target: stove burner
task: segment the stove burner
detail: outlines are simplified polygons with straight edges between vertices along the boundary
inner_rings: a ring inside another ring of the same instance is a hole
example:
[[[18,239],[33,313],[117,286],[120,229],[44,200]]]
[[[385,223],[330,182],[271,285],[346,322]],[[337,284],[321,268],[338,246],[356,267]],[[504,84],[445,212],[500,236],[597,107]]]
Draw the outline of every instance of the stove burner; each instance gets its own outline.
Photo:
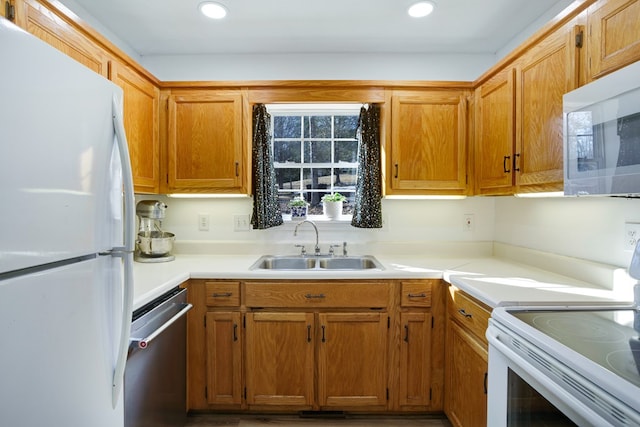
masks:
[[[534,317],[533,324],[540,330],[560,340],[567,338],[604,343],[611,343],[621,341],[625,339],[625,334],[615,329],[612,324],[605,319],[601,322],[599,319],[595,319],[591,316],[579,316],[579,318],[569,317],[562,313],[558,314],[545,313]]]

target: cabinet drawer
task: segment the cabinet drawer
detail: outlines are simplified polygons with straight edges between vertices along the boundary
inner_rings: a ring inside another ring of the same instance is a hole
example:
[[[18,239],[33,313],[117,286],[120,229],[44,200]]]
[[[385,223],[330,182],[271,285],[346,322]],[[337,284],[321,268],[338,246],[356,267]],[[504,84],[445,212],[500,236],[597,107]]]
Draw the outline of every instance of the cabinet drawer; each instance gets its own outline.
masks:
[[[401,307],[431,307],[431,292],[432,282],[401,282]]]
[[[208,306],[227,307],[240,305],[240,282],[205,282],[206,290],[206,305]]]
[[[387,307],[389,300],[390,284],[382,282],[360,282],[352,283],[346,282],[334,283],[294,282],[290,283],[274,282],[246,282],[245,287],[245,306],[250,307],[304,307],[308,308],[327,307],[351,307],[362,308],[367,307],[377,308]]]
[[[455,321],[470,331],[483,342],[487,342],[485,335],[488,324],[488,320],[490,317],[490,311],[486,309],[459,291],[451,292],[450,307],[450,312],[449,316]]]

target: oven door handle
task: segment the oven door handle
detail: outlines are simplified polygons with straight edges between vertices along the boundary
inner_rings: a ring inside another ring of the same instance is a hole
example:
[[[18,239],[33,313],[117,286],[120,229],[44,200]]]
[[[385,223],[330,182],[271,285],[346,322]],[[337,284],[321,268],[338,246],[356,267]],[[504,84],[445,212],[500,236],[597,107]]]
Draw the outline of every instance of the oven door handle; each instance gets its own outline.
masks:
[[[533,382],[532,386],[539,386],[534,388],[575,422],[585,426],[600,425],[595,421],[603,420],[602,416],[594,411],[584,403],[555,382],[548,376],[540,372],[541,371],[511,349],[500,340],[500,331],[490,325],[485,334],[491,347],[503,354],[511,363],[519,368],[516,373],[529,383]],[[570,378],[584,389],[590,389],[590,385],[576,375],[569,374]],[[622,404],[599,394],[600,398],[607,401],[612,407],[618,407]],[[557,369],[564,373],[567,369],[550,360]],[[491,391],[491,372],[489,372],[489,394]]]

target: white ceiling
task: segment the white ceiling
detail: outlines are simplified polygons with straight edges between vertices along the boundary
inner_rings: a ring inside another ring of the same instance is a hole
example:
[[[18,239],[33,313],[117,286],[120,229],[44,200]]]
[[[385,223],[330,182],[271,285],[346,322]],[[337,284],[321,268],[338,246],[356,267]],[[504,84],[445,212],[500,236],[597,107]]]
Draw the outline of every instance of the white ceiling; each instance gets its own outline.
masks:
[[[421,19],[410,18],[406,12],[411,0],[220,0],[229,10],[228,17],[221,21],[210,20],[200,15],[197,7],[201,0],[60,0],[71,8],[80,6],[103,26],[142,56],[185,54],[256,53],[457,53],[495,53],[522,31],[554,8],[561,10],[572,0],[435,0],[436,8],[432,15]]]

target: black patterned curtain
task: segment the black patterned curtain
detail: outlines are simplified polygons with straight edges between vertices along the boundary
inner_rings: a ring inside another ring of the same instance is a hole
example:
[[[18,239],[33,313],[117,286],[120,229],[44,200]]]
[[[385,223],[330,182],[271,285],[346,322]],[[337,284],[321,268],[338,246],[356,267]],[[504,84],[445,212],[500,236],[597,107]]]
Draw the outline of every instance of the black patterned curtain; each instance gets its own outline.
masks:
[[[380,134],[380,107],[374,103],[361,108],[360,112],[357,135],[359,145],[358,168],[355,196],[355,204],[351,226],[362,228],[382,228],[382,222],[381,204],[382,192]]]
[[[253,137],[252,160],[253,194],[253,212],[251,222],[254,229],[266,229],[283,224],[282,214],[278,202],[278,195],[270,139],[270,117],[264,104],[256,104],[253,108]]]

